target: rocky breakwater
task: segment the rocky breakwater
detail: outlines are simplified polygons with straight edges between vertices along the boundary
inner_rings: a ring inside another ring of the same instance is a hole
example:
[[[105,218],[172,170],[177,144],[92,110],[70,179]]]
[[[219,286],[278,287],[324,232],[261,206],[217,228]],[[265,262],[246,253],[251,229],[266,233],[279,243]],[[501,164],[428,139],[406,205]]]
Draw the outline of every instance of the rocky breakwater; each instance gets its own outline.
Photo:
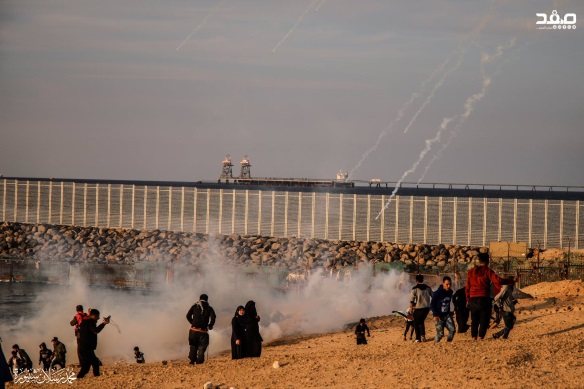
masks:
[[[43,261],[54,260],[75,262],[120,263],[153,262],[195,264],[203,260],[212,259],[242,265],[278,266],[293,272],[322,267],[329,269],[375,262],[401,262],[406,265],[417,264],[441,267],[453,262],[464,263],[474,261],[480,252],[488,251],[487,247],[474,247],[455,245],[402,244],[398,243],[345,241],[302,238],[280,238],[259,236],[225,235],[212,235],[171,231],[84,227],[57,225],[39,225],[4,222],[0,226],[0,257],[26,258]]]

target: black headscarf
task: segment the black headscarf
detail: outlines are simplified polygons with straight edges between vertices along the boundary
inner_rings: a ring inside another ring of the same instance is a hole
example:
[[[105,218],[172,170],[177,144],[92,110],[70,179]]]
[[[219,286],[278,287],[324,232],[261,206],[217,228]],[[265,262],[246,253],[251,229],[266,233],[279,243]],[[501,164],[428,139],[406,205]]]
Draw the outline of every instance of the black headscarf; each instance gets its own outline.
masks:
[[[235,313],[235,317],[239,317],[243,315],[239,315],[239,310],[241,309],[245,309],[245,307],[244,307],[240,305],[240,306],[237,307]]]
[[[257,315],[257,311],[256,309],[255,302],[251,300],[247,302],[244,309],[245,309],[247,315],[250,317],[255,319]]]

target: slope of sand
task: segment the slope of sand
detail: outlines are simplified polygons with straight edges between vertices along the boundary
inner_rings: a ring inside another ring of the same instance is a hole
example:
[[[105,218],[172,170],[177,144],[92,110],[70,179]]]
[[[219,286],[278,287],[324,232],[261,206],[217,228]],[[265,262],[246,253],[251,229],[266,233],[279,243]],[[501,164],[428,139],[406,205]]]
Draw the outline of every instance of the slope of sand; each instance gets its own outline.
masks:
[[[400,318],[389,316],[370,319],[371,337],[368,345],[356,346],[352,330],[331,333],[286,337],[265,345],[261,358],[232,361],[229,352],[213,357],[202,365],[189,366],[186,359],[168,362],[165,366],[160,361],[143,365],[106,362],[100,377],[88,376],[72,385],[81,388],[201,388],[209,381],[219,388],[292,388],[303,387],[380,388],[395,385],[407,388],[437,388],[454,387],[477,388],[491,387],[512,388],[584,388],[584,295],[581,280],[533,285],[522,290],[533,295],[535,299],[521,299],[517,307],[517,323],[508,340],[492,339],[490,330],[485,341],[473,342],[469,333],[457,335],[452,343],[414,343],[403,340],[404,321]],[[430,317],[426,323],[428,339],[432,339],[435,333]],[[37,383],[17,387],[40,387]],[[274,361],[279,361],[280,368],[273,368]]]

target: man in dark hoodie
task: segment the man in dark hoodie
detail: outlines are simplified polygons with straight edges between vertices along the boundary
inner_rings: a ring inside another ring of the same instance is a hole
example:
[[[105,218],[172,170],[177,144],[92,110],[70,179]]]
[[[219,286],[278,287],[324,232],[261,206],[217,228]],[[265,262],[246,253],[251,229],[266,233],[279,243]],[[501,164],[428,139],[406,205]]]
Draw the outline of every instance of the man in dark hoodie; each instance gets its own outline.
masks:
[[[468,272],[465,288],[467,303],[470,309],[471,317],[471,335],[474,341],[478,339],[483,340],[486,334],[490,319],[492,310],[491,291],[491,282],[497,289],[502,285],[509,285],[514,284],[514,279],[504,279],[498,276],[493,270],[489,268],[489,257],[488,253],[479,253],[479,265],[474,267]]]
[[[187,313],[186,317],[191,326],[189,332],[189,343],[190,349],[188,357],[191,365],[204,363],[204,354],[209,344],[209,336],[208,331],[213,329],[216,318],[215,312],[208,302],[208,296],[205,294],[201,294],[198,302],[193,305]]]
[[[100,376],[100,362],[95,353],[98,339],[97,336],[109,322],[109,316],[105,318],[101,324],[97,325],[97,322],[100,318],[100,312],[96,309],[92,309],[87,318],[82,321],[79,331],[78,350],[78,354],[80,358],[81,369],[77,375],[77,379],[81,379],[88,373],[90,368],[93,368],[93,372],[94,376]]]
[[[453,319],[453,314],[450,309],[453,293],[451,286],[452,282],[450,277],[444,276],[443,282],[433,294],[430,307],[432,311],[436,330],[435,342],[438,343],[444,335],[444,327],[446,327],[449,333],[447,339],[447,343],[452,341],[456,330]]]
[[[430,304],[432,296],[432,291],[430,287],[423,283],[423,275],[419,274],[416,277],[416,284],[412,289],[410,296],[410,308],[413,313],[414,321],[414,327],[416,338],[415,342],[425,342],[425,326],[424,322],[427,317],[430,310]]]

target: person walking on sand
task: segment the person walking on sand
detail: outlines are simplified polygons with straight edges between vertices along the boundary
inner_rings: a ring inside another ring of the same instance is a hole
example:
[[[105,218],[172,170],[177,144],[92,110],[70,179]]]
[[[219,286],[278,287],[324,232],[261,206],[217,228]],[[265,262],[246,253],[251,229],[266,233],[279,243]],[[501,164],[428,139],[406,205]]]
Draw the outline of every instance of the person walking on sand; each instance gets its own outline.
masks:
[[[191,365],[204,363],[204,355],[209,343],[209,336],[208,331],[213,329],[216,318],[215,312],[208,302],[208,296],[205,294],[201,294],[198,302],[193,305],[187,313],[186,317],[191,326],[189,330],[189,347],[190,349],[188,357]]]
[[[246,353],[249,357],[261,357],[262,345],[263,339],[259,331],[259,325],[260,317],[257,312],[255,302],[251,300],[246,303],[245,308],[245,314],[247,317],[247,322],[248,328],[246,329],[247,341],[247,347],[248,349]]]
[[[412,289],[410,296],[410,309],[413,313],[414,321],[414,328],[416,337],[415,342],[426,342],[425,333],[425,326],[424,322],[428,315],[430,310],[430,304],[432,296],[432,291],[430,287],[422,282],[424,281],[423,275],[419,274],[416,277],[416,284]]]
[[[507,339],[511,330],[513,329],[515,322],[516,318],[514,314],[516,301],[513,296],[514,285],[504,285],[499,293],[495,297],[495,302],[497,303],[502,314],[502,318],[504,323],[504,328],[497,333],[493,334],[493,338],[498,339],[498,338]]]
[[[488,329],[492,311],[491,288],[491,283],[494,283],[496,288],[505,285],[513,284],[515,280],[509,279],[504,279],[498,276],[493,270],[489,268],[489,253],[479,253],[478,257],[479,261],[478,266],[473,267],[468,273],[465,288],[467,303],[470,309],[471,319],[471,337],[475,340],[483,340]]]
[[[134,356],[136,360],[136,363],[142,364],[146,362],[145,361],[144,353],[140,351],[139,347],[137,346],[133,348],[134,352]]]
[[[248,322],[249,318],[245,314],[246,312],[244,306],[238,306],[233,317],[231,322],[232,330],[231,341],[232,359],[241,359],[249,356],[246,352],[248,349],[247,345],[247,341],[248,337],[246,331],[248,327]]]
[[[77,379],[81,379],[88,373],[90,368],[92,368],[94,376],[99,376],[101,363],[95,354],[98,339],[97,334],[100,333],[109,322],[109,317],[106,317],[101,324],[97,325],[97,322],[100,318],[100,313],[98,309],[92,309],[88,317],[82,321],[79,332],[78,353],[81,358],[80,362],[81,368],[77,375]]]
[[[453,314],[450,309],[453,292],[451,288],[452,281],[450,277],[445,276],[442,283],[432,295],[431,305],[436,331],[435,342],[438,343],[444,335],[444,326],[448,331],[447,342],[451,342],[454,337],[456,328],[455,327],[453,318]]]

